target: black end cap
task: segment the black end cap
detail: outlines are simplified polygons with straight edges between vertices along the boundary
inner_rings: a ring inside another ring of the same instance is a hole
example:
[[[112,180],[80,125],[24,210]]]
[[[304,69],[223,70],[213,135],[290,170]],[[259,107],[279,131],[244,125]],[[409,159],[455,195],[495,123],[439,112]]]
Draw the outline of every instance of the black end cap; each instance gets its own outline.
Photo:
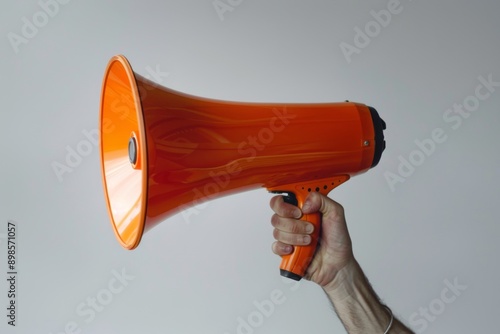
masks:
[[[383,130],[387,129],[386,128],[386,124],[384,120],[380,117],[376,109],[372,107],[367,107],[369,108],[373,124],[375,135],[375,150],[372,164],[371,168],[375,167],[379,162],[381,158],[382,154],[386,147],[386,142],[385,142]]]
[[[280,272],[281,276],[286,277],[292,279],[296,281],[300,281],[302,278],[303,277],[292,272],[282,269],[280,269]]]

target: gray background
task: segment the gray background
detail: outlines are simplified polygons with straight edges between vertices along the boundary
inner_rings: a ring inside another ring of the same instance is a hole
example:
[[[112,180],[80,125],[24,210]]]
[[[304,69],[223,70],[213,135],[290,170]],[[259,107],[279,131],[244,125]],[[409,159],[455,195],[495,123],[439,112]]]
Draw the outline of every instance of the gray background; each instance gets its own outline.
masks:
[[[386,132],[388,147],[379,166],[336,189],[330,196],[344,205],[356,255],[378,294],[402,320],[421,333],[496,333],[499,310],[499,166],[500,86],[457,125],[459,114],[446,112],[456,104],[473,102],[480,76],[500,82],[499,1],[401,1],[396,15],[380,31],[372,30],[369,44],[353,54],[349,64],[340,47],[342,42],[355,45],[356,28],[378,28],[371,11],[386,10],[390,1],[372,1],[366,5],[348,1],[222,1],[233,9],[219,16],[212,1],[72,1],[49,8],[52,15],[38,13],[44,10],[37,1],[3,2],[1,13],[1,114],[0,263],[4,274],[6,257],[5,236],[8,219],[18,222],[18,327],[11,329],[2,310],[0,328],[1,333],[293,333],[343,333],[343,329],[320,288],[307,281],[294,286],[277,275],[280,259],[271,252],[272,237],[270,195],[263,188],[213,201],[188,218],[176,214],[146,235],[136,251],[124,251],[117,243],[109,223],[102,190],[98,151],[82,132],[97,129],[102,74],[111,55],[126,54],[135,71],[146,76],[156,69],[164,73],[157,77],[159,84],[194,95],[230,100],[284,102],[333,102],[347,99],[375,106],[389,126]],[[74,169],[57,177],[52,165],[64,163],[69,150],[79,146],[89,150]],[[397,173],[401,160],[413,158],[419,165],[391,190],[386,173]],[[438,127],[446,137],[427,157],[414,142],[429,140]],[[270,298],[272,291],[282,294],[281,303],[260,319],[256,304]],[[9,40],[12,32],[23,38],[23,25],[36,19],[40,28],[16,48]],[[0,284],[0,305],[7,305],[7,284],[3,278]],[[129,278],[123,286],[113,280],[114,274],[124,271]],[[91,318],[88,300],[104,301]],[[249,329],[238,328],[241,318],[256,324]],[[454,283],[461,287],[454,292],[446,286]]]

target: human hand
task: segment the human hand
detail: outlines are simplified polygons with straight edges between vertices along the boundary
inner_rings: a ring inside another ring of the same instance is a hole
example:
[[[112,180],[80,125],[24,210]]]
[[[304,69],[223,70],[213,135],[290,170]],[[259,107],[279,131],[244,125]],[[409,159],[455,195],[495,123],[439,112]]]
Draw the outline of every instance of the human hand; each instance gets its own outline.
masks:
[[[271,222],[275,229],[273,234],[277,241],[273,243],[272,249],[275,254],[282,256],[293,252],[293,246],[307,246],[311,241],[310,235],[315,227],[310,223],[299,220],[302,214],[310,214],[320,212],[322,216],[321,232],[316,251],[304,278],[315,282],[324,288],[332,284],[339,271],[345,267],[355,262],[352,250],[352,246],[345,219],[343,206],[318,192],[311,192],[305,201],[301,211],[297,206],[284,202],[282,196],[276,196],[271,199],[270,205],[275,213],[272,217]]]

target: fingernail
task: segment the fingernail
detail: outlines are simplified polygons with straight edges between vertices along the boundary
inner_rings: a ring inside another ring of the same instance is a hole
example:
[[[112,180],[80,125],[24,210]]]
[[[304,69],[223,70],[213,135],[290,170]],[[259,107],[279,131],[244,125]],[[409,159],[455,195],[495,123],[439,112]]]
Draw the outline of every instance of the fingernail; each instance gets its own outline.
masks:
[[[302,211],[307,211],[311,206],[310,200],[309,202],[308,200],[303,204],[302,209]]]
[[[307,226],[306,224],[306,233],[312,233],[314,230],[314,226],[312,224],[308,224]]]
[[[298,219],[301,218],[302,214],[301,210],[299,209],[295,209],[293,212],[293,217]]]
[[[311,237],[308,235],[307,235],[303,237],[303,242],[307,244],[309,244],[311,240]]]
[[[286,253],[290,253],[292,250],[292,246],[288,245],[286,246],[284,246],[283,249]]]

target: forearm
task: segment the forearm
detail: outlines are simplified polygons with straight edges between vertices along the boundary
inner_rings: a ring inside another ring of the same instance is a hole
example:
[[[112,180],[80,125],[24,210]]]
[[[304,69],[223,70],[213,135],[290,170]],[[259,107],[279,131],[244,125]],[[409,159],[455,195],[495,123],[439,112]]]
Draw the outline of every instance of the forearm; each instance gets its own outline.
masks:
[[[379,333],[383,334],[387,329],[391,319],[389,311],[385,308],[372,288],[362,270],[357,262],[354,259],[351,263],[338,272],[334,281],[323,288],[334,307],[341,321],[349,334],[362,333]],[[414,333],[394,318],[391,328],[388,333],[395,334]]]

